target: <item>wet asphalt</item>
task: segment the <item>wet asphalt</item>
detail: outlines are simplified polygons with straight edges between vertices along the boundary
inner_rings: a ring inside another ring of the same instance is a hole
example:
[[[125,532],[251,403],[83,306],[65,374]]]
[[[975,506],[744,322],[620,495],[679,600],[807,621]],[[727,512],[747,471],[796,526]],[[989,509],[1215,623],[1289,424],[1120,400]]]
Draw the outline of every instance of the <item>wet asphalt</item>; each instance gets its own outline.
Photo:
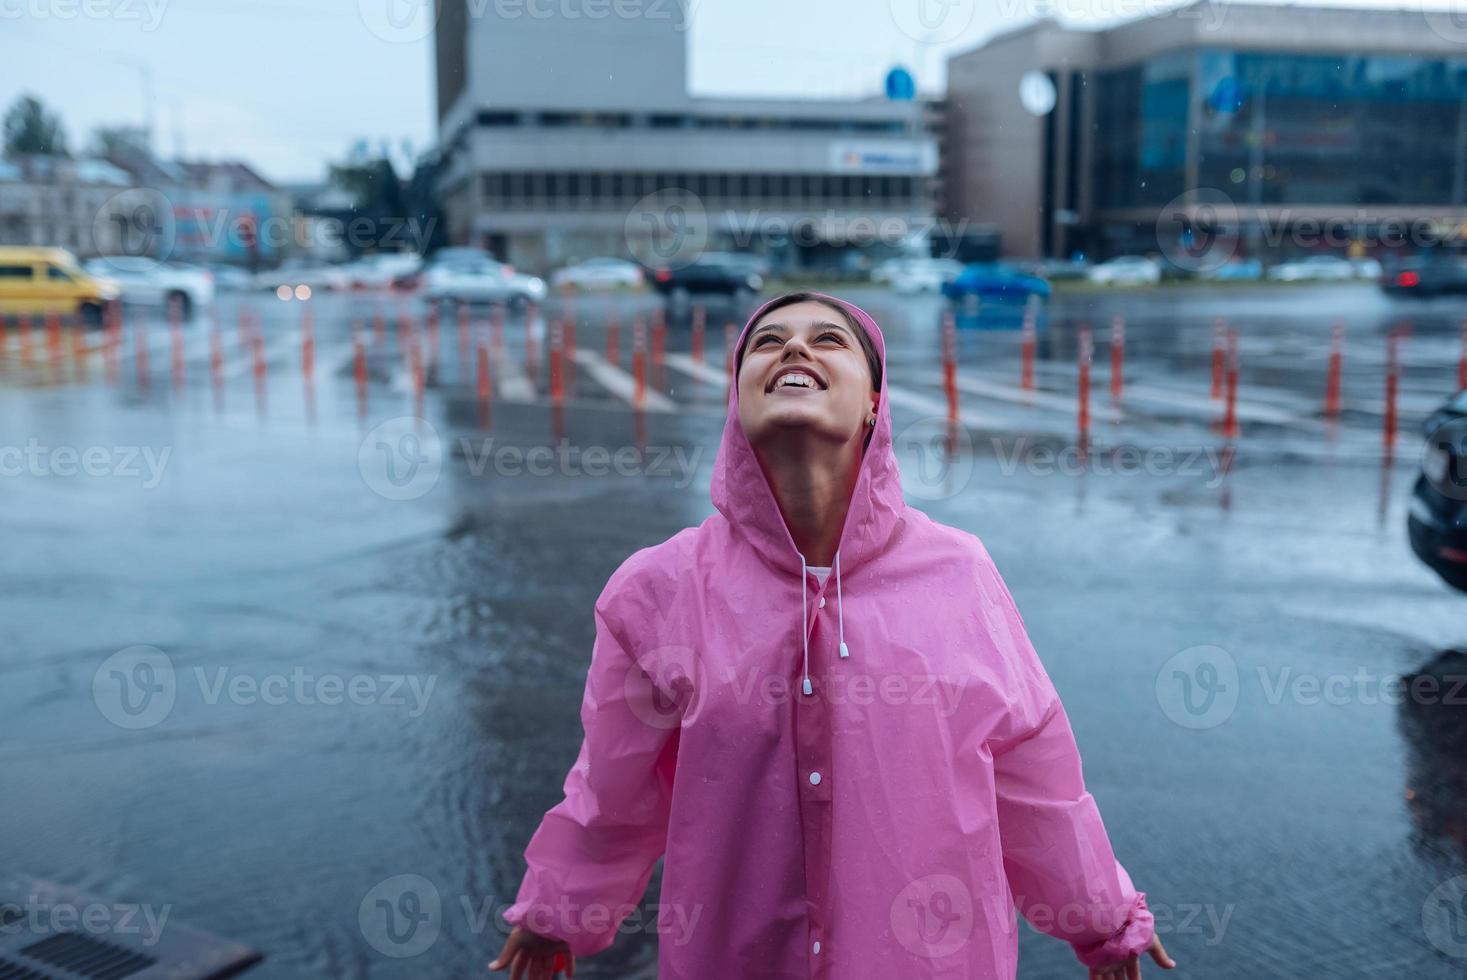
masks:
[[[23,365],[13,335],[0,368],[0,464],[0,798],[0,865],[153,909],[264,951],[259,978],[479,976],[504,939],[495,914],[514,899],[527,840],[574,760],[595,598],[621,560],[711,513],[706,487],[721,424],[723,325],[741,312],[710,305],[700,373],[683,312],[670,316],[666,363],[647,367],[655,411],[633,412],[623,390],[646,297],[575,298],[577,357],[562,365],[565,405],[549,402],[551,325],[511,313],[498,338],[481,309],[464,326],[445,310],[434,343],[425,310],[413,300],[356,295],[282,303],[269,296],[229,296],[173,334],[157,315],[131,311],[118,350],[48,362],[43,340]],[[1148,898],[1180,976],[1463,976],[1467,963],[1467,687],[1449,679],[1467,674],[1467,605],[1411,556],[1404,528],[1423,415],[1452,390],[1461,310],[1447,301],[1405,306],[1362,285],[1062,295],[1038,324],[1036,397],[1022,393],[1017,310],[957,311],[962,425],[947,443],[938,300],[852,290],[888,330],[891,382],[908,395],[893,411],[909,500],[936,518],[980,535],[1006,578],[1068,711],[1116,851]],[[1209,391],[1215,317],[1239,331],[1241,432],[1230,444]],[[609,952],[579,964],[580,977],[651,977],[656,936],[630,929]],[[1085,322],[1094,328],[1093,424],[1087,456],[1076,453],[1076,348]],[[1381,447],[1387,333],[1405,324],[1398,434],[1390,456]],[[1023,929],[1021,977],[1084,975],[1067,947]],[[1342,417],[1332,424],[1321,411],[1332,323],[1345,327]],[[1128,399],[1110,406],[1108,334],[1114,313],[1125,317]],[[484,337],[494,357],[487,417],[478,396],[475,349]],[[1403,699],[1395,680],[1424,671],[1448,680]],[[314,383],[302,378],[302,309],[310,308]],[[356,382],[352,329],[363,332],[365,413]],[[615,366],[608,374],[607,327],[619,320]]]

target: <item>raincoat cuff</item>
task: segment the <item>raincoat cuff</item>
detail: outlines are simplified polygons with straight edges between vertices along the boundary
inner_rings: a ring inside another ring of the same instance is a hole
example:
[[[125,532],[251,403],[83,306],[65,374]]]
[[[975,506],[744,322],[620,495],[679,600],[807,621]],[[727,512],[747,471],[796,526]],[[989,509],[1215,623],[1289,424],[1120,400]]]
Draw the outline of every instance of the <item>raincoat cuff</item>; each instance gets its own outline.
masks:
[[[503,912],[503,918],[512,926],[520,926],[540,937],[566,942],[572,954],[578,957],[589,957],[603,951],[611,946],[616,936],[615,930],[593,931],[588,923],[582,923],[580,927],[564,921],[563,909],[559,914],[555,906],[546,902],[518,901]]]
[[[1149,947],[1154,937],[1154,917],[1147,905],[1144,892],[1137,891],[1134,903],[1125,923],[1119,930],[1107,939],[1097,942],[1072,944],[1079,960],[1089,968],[1098,968],[1116,964],[1142,952]]]

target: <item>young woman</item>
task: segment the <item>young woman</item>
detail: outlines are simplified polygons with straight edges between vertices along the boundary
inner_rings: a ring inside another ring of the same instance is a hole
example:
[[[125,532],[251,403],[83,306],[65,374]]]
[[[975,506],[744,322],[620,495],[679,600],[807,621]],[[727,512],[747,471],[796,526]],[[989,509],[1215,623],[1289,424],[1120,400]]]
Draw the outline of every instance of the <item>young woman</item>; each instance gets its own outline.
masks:
[[[1142,894],[1115,858],[1083,773],[1068,719],[1001,578],[980,541],[905,505],[893,450],[883,336],[869,314],[834,297],[800,292],[774,299],[755,312],[737,342],[735,378],[711,487],[715,516],[631,557],[615,572],[595,605],[596,634],[581,713],[585,737],[559,803],[547,813],[525,851],[528,869],[506,920],[515,927],[491,968],[534,980],[574,972],[574,959],[607,949],[640,901],[658,857],[666,856],[656,924],[660,980],[1013,978],[1017,960],[1016,906],[1036,929],[1069,942],[1092,977],[1138,978],[1141,951],[1171,969]]]

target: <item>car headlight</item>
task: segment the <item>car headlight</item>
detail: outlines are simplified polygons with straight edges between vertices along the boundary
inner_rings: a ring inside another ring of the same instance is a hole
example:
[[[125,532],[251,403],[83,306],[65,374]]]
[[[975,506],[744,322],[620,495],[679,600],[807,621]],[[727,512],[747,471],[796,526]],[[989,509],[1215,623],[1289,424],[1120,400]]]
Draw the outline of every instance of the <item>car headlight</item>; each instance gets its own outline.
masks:
[[[1433,445],[1427,450],[1422,463],[1422,470],[1428,481],[1434,485],[1440,486],[1445,483],[1450,461],[1449,455],[1445,447],[1438,445]]]

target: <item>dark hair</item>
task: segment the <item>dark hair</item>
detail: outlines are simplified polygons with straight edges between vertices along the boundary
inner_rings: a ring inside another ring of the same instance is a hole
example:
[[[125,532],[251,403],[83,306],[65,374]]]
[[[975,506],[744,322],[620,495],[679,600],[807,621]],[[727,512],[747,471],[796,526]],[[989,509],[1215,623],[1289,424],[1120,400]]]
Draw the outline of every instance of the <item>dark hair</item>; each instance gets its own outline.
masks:
[[[882,371],[881,358],[870,335],[854,316],[843,307],[827,298],[809,291],[798,291],[781,295],[765,305],[760,318],[778,309],[804,302],[818,303],[838,312],[859,341],[866,358],[872,379],[873,390],[880,392],[882,384]],[[744,335],[735,354],[735,378],[739,375],[747,342],[752,333],[752,329]]]

